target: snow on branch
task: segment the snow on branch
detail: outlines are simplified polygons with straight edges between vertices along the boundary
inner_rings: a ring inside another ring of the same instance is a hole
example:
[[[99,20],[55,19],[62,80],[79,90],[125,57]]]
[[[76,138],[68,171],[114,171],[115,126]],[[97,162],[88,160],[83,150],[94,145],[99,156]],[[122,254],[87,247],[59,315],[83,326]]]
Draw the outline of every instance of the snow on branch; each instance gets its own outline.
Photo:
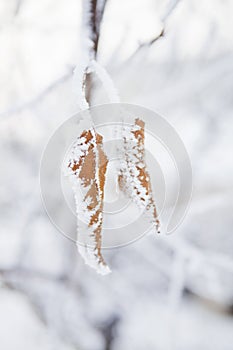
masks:
[[[104,67],[99,64],[96,60],[92,60],[91,62],[91,66],[93,70],[93,72],[95,72],[99,79],[101,81],[104,88],[108,95],[109,101],[113,103],[119,103],[120,101],[119,95],[116,88],[110,76]]]
[[[88,75],[90,72],[90,62],[95,59],[97,55],[98,45],[100,33],[100,27],[103,16],[106,1],[90,0],[82,0],[82,23],[80,36],[81,40],[80,45],[78,62],[74,72],[74,76],[73,80],[74,86],[74,90],[77,96],[78,102],[81,109],[86,109],[89,107],[90,99],[90,94],[91,86],[87,86],[88,84]],[[86,92],[86,88],[89,90]]]

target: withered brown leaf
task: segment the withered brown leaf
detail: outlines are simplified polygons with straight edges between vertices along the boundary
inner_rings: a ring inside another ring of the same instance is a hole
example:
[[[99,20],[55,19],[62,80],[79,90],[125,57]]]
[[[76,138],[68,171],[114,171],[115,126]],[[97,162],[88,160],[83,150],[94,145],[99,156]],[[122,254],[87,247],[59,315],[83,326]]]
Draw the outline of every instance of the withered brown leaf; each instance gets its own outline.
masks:
[[[105,175],[106,173],[108,161],[103,149],[103,140],[101,135],[96,132],[94,128],[82,132],[82,133],[73,146],[69,156],[68,166],[71,175],[74,175],[80,185],[85,191],[85,195],[83,200],[88,219],[88,227],[91,229],[90,234],[94,241],[95,245],[93,248],[87,247],[88,252],[87,256],[83,256],[87,263],[89,263],[88,259],[93,260],[93,256],[97,265],[93,264],[89,265],[95,266],[98,271],[102,273],[106,273],[110,271],[101,253],[102,241],[103,206],[104,196]]]
[[[119,187],[140,207],[145,208],[147,213],[151,213],[152,221],[155,225],[156,231],[160,233],[160,225],[157,211],[153,196],[150,175],[147,169],[145,158],[145,124],[143,120],[136,118],[133,126],[129,129],[124,129],[123,140],[123,160],[118,179]]]

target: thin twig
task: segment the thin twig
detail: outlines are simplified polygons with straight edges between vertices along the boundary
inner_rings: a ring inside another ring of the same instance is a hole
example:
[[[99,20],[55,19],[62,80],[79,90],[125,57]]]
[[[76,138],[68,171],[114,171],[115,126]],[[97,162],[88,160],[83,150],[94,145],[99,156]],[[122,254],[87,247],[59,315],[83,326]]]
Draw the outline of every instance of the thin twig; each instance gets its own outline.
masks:
[[[96,58],[98,50],[98,45],[100,36],[100,32],[101,24],[107,0],[100,1],[96,0],[91,0],[90,3],[90,13],[91,13],[89,26],[90,25],[91,40],[92,40],[94,44],[93,49],[95,59]]]
[[[70,79],[73,73],[73,67],[69,72],[65,74],[61,77],[57,79],[49,85],[41,92],[35,97],[28,101],[24,103],[17,106],[15,106],[5,111],[0,113],[0,118],[9,117],[7,116],[13,115],[17,113],[19,113],[25,110],[33,108],[39,103],[50,93],[60,85]]]
[[[48,280],[61,281],[65,278],[64,277],[63,275],[58,275],[58,276],[45,272],[38,270],[34,270],[22,267],[14,266],[16,267],[4,268],[0,268],[0,275],[3,276],[8,276],[12,275],[22,276],[28,278],[40,278]]]
[[[157,35],[151,40],[147,42],[141,43],[134,53],[130,56],[129,60],[133,58],[134,56],[138,54],[139,51],[141,51],[141,49],[150,47],[152,45],[161,38],[164,37],[165,33],[165,29],[166,21],[170,16],[177,6],[180,1],[181,0],[171,0],[168,5],[165,11],[160,20],[163,24],[163,25],[162,29],[158,35]]]
[[[20,15],[19,14],[22,6],[23,0],[16,0],[16,3],[14,12],[14,16]]]

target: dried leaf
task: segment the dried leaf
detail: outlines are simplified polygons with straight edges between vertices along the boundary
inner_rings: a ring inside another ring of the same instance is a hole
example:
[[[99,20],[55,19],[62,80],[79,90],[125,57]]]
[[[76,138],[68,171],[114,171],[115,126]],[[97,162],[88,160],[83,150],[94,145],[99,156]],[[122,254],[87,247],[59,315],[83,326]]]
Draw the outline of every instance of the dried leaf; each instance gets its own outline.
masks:
[[[144,148],[145,134],[144,129],[145,123],[140,119],[136,119],[134,125],[130,129],[124,128],[123,135],[123,151],[124,155],[118,179],[120,189],[124,191],[140,208],[145,209],[147,214],[149,214],[152,220],[158,233],[160,232],[160,225],[152,191],[150,176],[145,161],[145,146]]]
[[[76,141],[71,150],[68,160],[68,172],[79,186],[81,187],[82,193],[86,193],[83,198],[82,208],[88,222],[89,234],[94,246],[93,248],[89,245],[84,247],[78,246],[80,252],[86,263],[95,268],[99,272],[103,274],[111,272],[105,262],[101,252],[102,242],[103,205],[105,177],[108,161],[108,160],[103,150],[102,136],[97,133],[93,128],[89,130],[85,130]],[[74,188],[76,196],[77,187],[75,186]],[[77,196],[76,199],[76,205],[78,205],[77,200]]]

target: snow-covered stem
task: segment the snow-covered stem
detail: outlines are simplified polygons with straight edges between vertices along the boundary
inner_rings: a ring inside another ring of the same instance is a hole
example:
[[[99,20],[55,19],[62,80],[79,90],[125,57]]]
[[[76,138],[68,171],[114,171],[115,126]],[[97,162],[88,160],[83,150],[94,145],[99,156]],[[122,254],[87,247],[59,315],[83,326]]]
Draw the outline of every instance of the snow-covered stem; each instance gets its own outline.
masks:
[[[92,37],[90,28],[90,24],[92,16],[91,11],[91,6],[92,0],[82,0],[82,21],[80,37],[81,37],[79,51],[78,63],[74,71],[74,75],[73,80],[74,90],[77,97],[78,103],[80,108],[85,110],[90,106],[86,98],[85,88],[86,86],[86,78],[87,72],[90,62],[93,57],[94,53],[94,44],[92,40]]]
[[[120,101],[119,95],[113,81],[105,68],[99,64],[96,60],[92,60],[91,63],[91,67],[92,71],[96,73],[97,76],[101,82],[108,95],[108,98],[110,102],[115,103],[119,103]]]
[[[91,85],[90,74],[92,70],[91,66],[91,62],[96,59],[97,54],[101,23],[105,8],[106,0],[99,1],[97,0],[82,0],[82,23],[80,36],[81,40],[80,41],[79,56],[77,65],[74,71],[74,76],[73,80],[74,88],[77,98],[79,102],[79,107],[82,109],[87,109],[90,103]],[[88,90],[86,93],[86,89]]]

